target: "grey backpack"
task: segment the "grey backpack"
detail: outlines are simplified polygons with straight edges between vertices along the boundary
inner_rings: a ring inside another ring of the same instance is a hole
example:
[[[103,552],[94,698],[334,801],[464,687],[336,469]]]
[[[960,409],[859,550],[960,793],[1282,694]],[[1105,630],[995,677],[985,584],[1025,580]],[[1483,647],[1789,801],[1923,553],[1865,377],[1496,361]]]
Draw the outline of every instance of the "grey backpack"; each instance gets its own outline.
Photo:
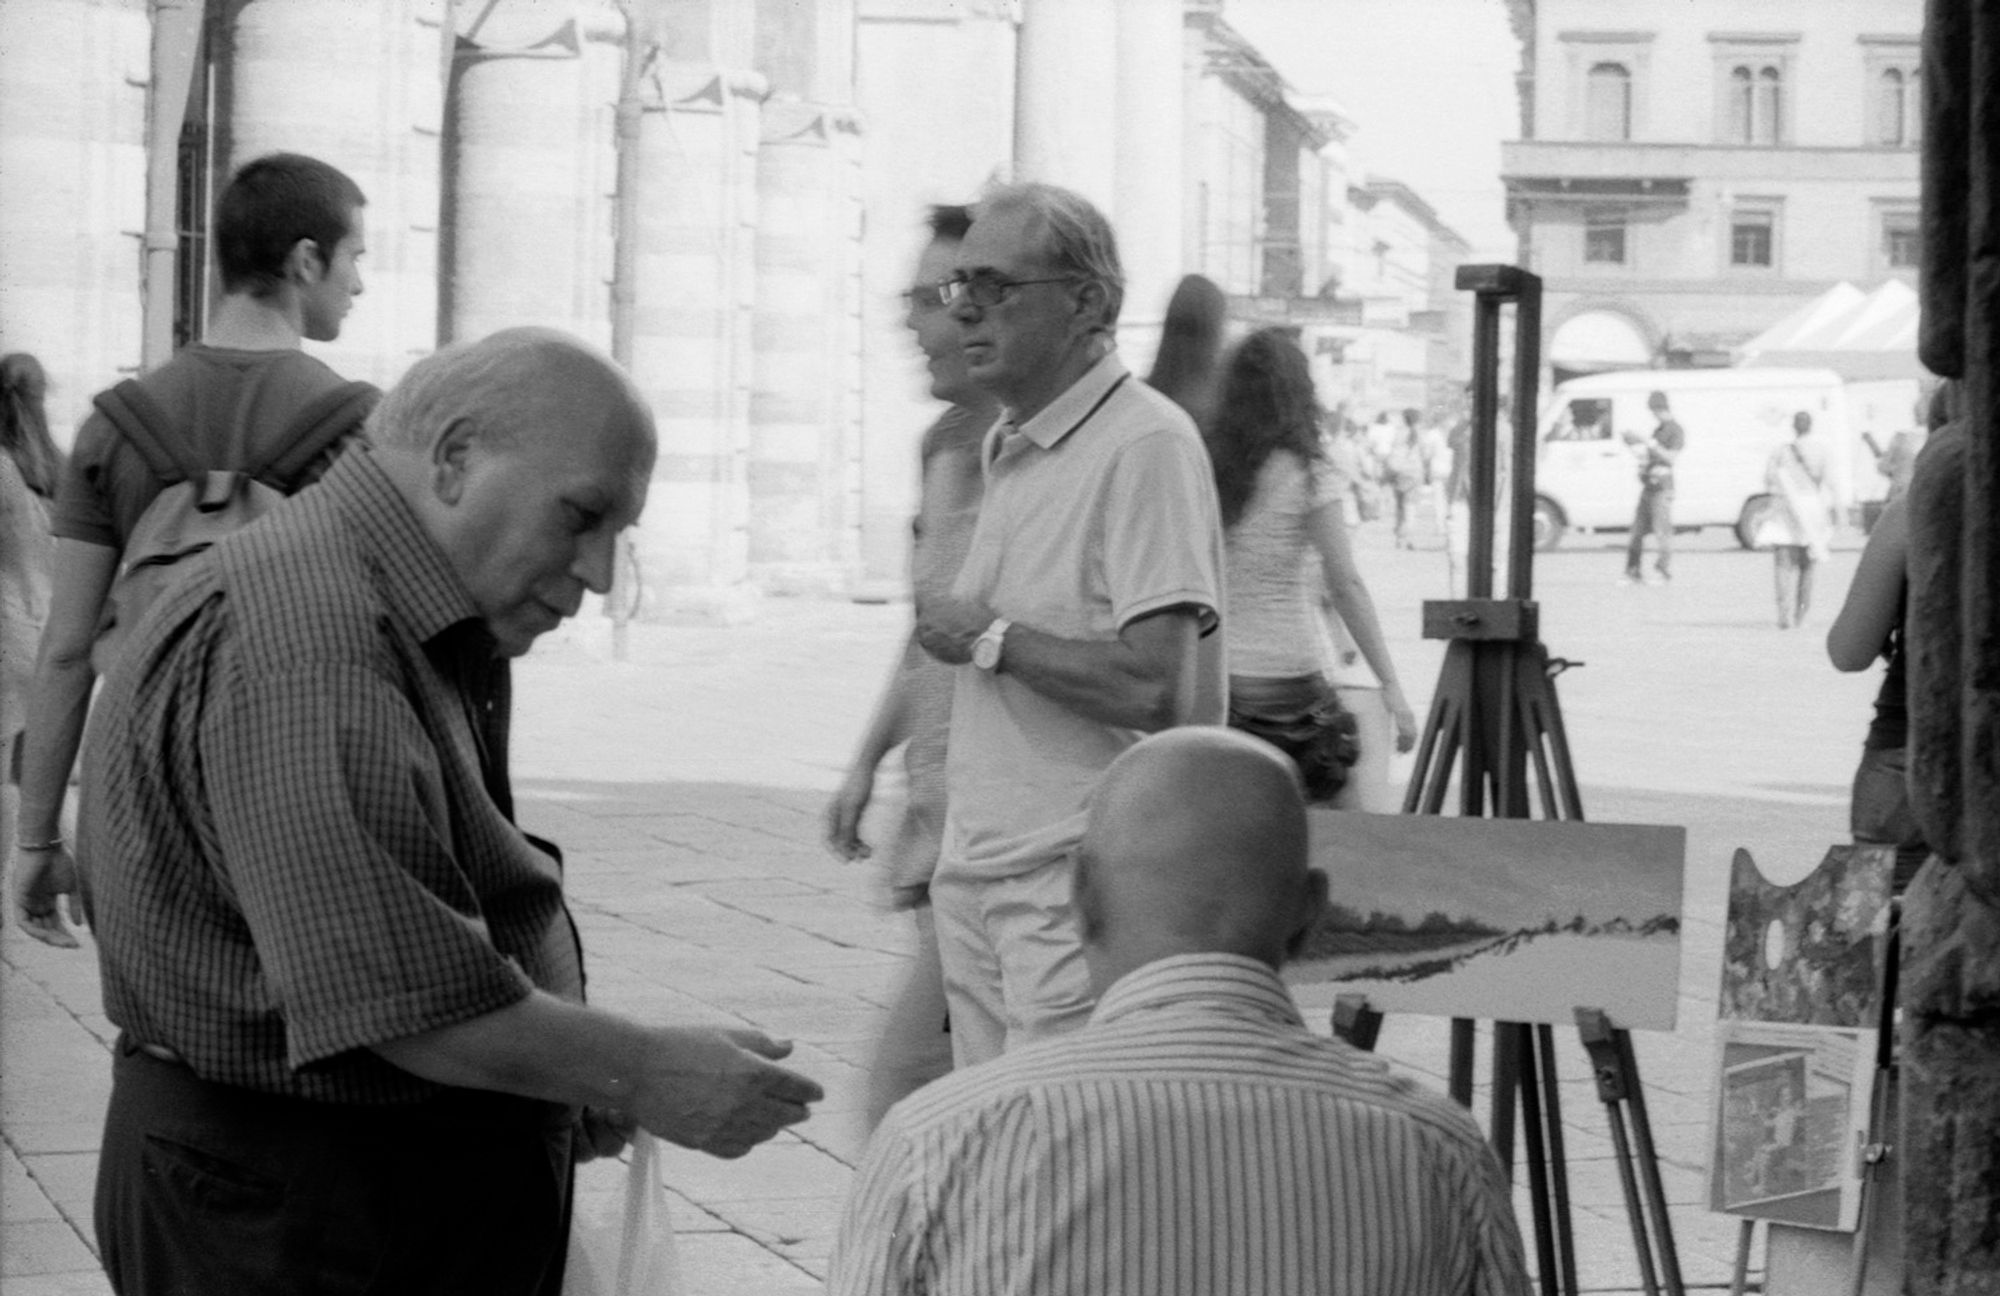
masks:
[[[185,569],[186,561],[265,513],[302,485],[306,470],[344,438],[357,433],[381,392],[366,382],[346,382],[308,403],[293,417],[278,449],[261,462],[220,467],[199,463],[182,437],[171,434],[176,424],[136,380],[128,380],[97,396],[94,403],[116,432],[138,452],[165,487],[140,515],[125,543],[92,648],[92,664],[101,676],[116,660],[146,610]]]

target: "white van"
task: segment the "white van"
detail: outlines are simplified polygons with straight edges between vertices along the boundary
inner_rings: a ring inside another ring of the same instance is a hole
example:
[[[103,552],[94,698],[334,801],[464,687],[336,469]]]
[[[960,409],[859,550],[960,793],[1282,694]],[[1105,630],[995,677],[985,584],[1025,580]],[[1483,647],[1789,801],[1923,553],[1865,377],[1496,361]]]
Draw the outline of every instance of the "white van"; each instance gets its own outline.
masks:
[[[1919,394],[1914,380],[1846,386],[1830,369],[1627,370],[1577,378],[1555,388],[1536,463],[1536,547],[1553,549],[1565,531],[1629,528],[1640,491],[1637,459],[1626,437],[1649,434],[1657,422],[1647,405],[1651,392],[1663,392],[1687,440],[1676,463],[1673,517],[1676,528],[1730,525],[1747,548],[1759,510],[1767,506],[1763,472],[1771,451],[1792,437],[1792,416],[1806,411],[1829,449],[1829,482],[1836,504],[1845,512],[1864,499],[1879,498],[1887,485],[1873,467],[1875,455],[1863,433],[1883,446],[1894,428],[1857,426],[1898,420],[1905,427]]]

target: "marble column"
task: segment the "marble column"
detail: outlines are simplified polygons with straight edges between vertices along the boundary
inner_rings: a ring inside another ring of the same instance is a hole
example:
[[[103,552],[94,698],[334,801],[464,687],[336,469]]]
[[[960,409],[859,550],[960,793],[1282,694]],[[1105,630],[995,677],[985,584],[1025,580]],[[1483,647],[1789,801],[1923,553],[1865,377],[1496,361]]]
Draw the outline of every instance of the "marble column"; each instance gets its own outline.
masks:
[[[240,164],[272,151],[302,152],[338,167],[356,181],[367,198],[364,219],[368,251],[361,267],[366,292],[348,317],[338,342],[307,346],[345,376],[387,385],[437,343],[440,136],[443,113],[444,0],[218,0],[215,58],[218,183]]]
[[[624,20],[610,0],[504,0],[499,5],[461,6],[446,117],[440,300],[441,341],[476,339],[507,326],[531,324],[560,328],[608,349],[615,157],[613,111],[618,93]]]
[[[0,169],[6,189],[0,200],[0,352],[34,353],[51,379],[46,411],[57,442],[67,447],[95,392],[137,371],[141,356],[140,231],[145,227],[145,100],[150,50],[149,10],[143,0],[111,4],[79,0],[5,0],[0,9]]]

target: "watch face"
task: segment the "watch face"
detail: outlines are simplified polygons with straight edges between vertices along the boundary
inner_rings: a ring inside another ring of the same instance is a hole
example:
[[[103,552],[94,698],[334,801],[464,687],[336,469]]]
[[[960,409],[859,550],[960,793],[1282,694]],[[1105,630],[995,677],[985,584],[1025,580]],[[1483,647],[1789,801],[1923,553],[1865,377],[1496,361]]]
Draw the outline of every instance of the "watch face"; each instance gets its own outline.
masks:
[[[977,668],[991,671],[997,664],[1000,653],[1000,642],[995,639],[982,637],[974,645],[972,656],[973,663]]]

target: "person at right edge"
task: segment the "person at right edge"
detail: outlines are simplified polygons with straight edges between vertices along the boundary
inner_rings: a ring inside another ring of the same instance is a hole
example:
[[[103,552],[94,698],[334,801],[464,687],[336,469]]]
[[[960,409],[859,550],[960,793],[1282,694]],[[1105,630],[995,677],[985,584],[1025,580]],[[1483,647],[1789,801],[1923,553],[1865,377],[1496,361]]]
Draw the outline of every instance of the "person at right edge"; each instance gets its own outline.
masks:
[[[1413,748],[1417,724],[1389,655],[1370,594],[1355,563],[1335,484],[1318,435],[1320,416],[1306,357],[1282,331],[1267,328],[1245,338],[1228,361],[1216,418],[1203,430],[1214,468],[1226,542],[1226,646],[1230,689],[1229,724],[1275,745],[1298,763],[1310,801],[1328,803],[1341,791],[1359,754],[1356,718],[1345,710],[1327,672],[1332,652],[1319,606],[1322,590],[1378,680],[1393,723],[1398,752]]]
[[[1657,583],[1670,581],[1673,532],[1674,464],[1685,447],[1685,432],[1672,416],[1666,394],[1656,390],[1649,395],[1648,406],[1657,420],[1655,428],[1644,436],[1628,432],[1627,441],[1638,461],[1641,492],[1630,531],[1623,582],[1630,585],[1642,582],[1644,540],[1649,533],[1654,536],[1657,548],[1655,566]]]
[[[1907,783],[1909,715],[1906,688],[1904,624],[1908,593],[1909,495],[1905,492],[1890,500],[1871,531],[1845,599],[1827,635],[1827,652],[1833,665],[1842,672],[1857,672],[1882,659],[1885,669],[1853,783],[1850,808],[1850,829],[1855,843],[1893,846],[1896,853],[1892,889],[1900,896],[1929,853],[1911,806]],[[1947,382],[1933,396],[1931,427],[1948,422],[1952,388]]]

